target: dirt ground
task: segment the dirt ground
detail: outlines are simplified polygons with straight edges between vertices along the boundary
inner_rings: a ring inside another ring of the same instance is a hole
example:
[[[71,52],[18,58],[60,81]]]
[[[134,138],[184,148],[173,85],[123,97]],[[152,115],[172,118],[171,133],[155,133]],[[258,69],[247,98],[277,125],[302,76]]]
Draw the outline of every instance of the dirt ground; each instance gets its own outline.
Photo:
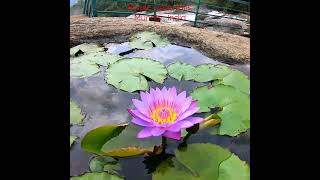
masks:
[[[70,47],[86,42],[117,43],[127,42],[131,36],[135,33],[143,31],[154,31],[162,36],[166,37],[175,44],[185,46],[190,46],[198,50],[199,50],[207,56],[211,58],[219,59],[227,63],[250,63],[250,39],[245,37],[225,33],[206,30],[198,28],[181,26],[177,26],[156,22],[136,20],[119,17],[105,17],[89,18],[81,16],[70,16]]]

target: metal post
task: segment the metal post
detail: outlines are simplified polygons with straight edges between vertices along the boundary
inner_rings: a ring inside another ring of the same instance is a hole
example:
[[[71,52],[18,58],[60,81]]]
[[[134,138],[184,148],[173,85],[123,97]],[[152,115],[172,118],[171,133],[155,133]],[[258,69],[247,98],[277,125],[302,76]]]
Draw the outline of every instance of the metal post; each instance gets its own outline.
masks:
[[[156,0],[153,0],[153,7],[154,13],[154,17],[156,17]]]
[[[83,7],[83,14],[85,15],[86,14],[86,10],[87,0],[85,0]]]
[[[195,27],[197,27],[197,21],[199,9],[201,1],[202,0],[198,0],[196,12],[194,24]]]
[[[93,17],[97,17],[96,3],[96,0],[92,0],[92,15]]]

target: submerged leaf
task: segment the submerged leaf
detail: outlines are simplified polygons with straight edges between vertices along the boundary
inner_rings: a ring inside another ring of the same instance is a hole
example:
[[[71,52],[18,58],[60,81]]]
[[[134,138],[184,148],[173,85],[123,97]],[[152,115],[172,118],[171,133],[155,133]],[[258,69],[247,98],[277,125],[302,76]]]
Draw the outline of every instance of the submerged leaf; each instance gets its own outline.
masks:
[[[121,169],[120,163],[118,161],[111,157],[100,156],[96,156],[98,157],[95,157],[91,160],[89,165],[91,172],[107,172],[111,174],[117,174],[118,176],[118,171],[122,170]]]
[[[104,144],[112,138],[120,134],[122,130],[127,126],[123,125],[105,125],[92,130],[85,135],[81,142],[81,148],[89,152],[94,153],[100,155],[105,155],[105,153],[104,153],[100,150]]]
[[[130,46],[133,48],[143,49],[147,50],[152,48],[155,47],[159,47],[164,46],[170,44],[170,42],[165,38],[163,38],[159,35],[154,32],[142,32],[132,36],[129,41],[130,41]]]
[[[78,45],[72,48],[70,48],[70,56],[73,57],[71,56],[76,56],[76,54],[80,51],[81,51],[86,54],[91,53],[98,52],[102,52],[104,51],[104,47],[102,47],[97,44],[92,43],[88,44],[89,43],[85,43]]]
[[[173,64],[172,64],[167,67],[168,72],[170,76],[180,81],[181,80],[192,80],[194,76],[195,67],[189,64],[177,62]]]
[[[73,125],[81,125],[84,118],[84,116],[81,112],[81,110],[79,106],[74,102],[70,100],[70,124]]]
[[[105,172],[98,173],[96,172],[94,173],[85,173],[84,175],[72,177],[71,176],[70,180],[124,180],[124,178],[122,178],[116,175],[109,174]]]
[[[133,124],[131,124],[125,128],[120,135],[114,138],[113,138],[105,143],[102,148],[101,151],[105,153],[105,155],[116,157],[122,157],[140,155],[153,151],[154,146],[162,144],[161,143],[161,138],[159,137],[151,137],[147,139],[140,139],[136,137],[138,133],[142,128]]]
[[[153,173],[152,178],[154,180],[165,180],[169,179],[180,180],[217,180],[215,179],[223,180],[227,180],[226,177],[235,177],[233,173],[233,168],[239,167],[239,163],[246,164],[240,160],[233,154],[228,150],[221,147],[217,145],[211,144],[189,144],[187,148],[183,150],[176,150],[175,153],[176,154],[175,158],[169,159],[174,162],[173,166],[169,163],[165,161],[160,164],[157,168],[156,172]],[[248,180],[240,178],[239,177],[246,177],[249,169],[240,167],[236,173],[242,173],[236,180]],[[219,179],[221,174],[223,179]]]
[[[139,90],[149,90],[149,85],[146,78],[147,77],[153,80],[158,83],[162,83],[166,77],[167,71],[164,65],[163,66],[160,62],[149,59],[141,58],[134,58],[130,59],[126,58],[118,61],[108,67],[106,71],[106,81],[117,88],[121,89],[125,91],[132,92]]]
[[[219,169],[219,175],[218,180],[250,180],[250,170],[249,166],[245,162],[240,160],[235,154],[232,154],[231,157],[221,163]]]
[[[75,140],[76,139],[78,138],[75,136],[70,136],[70,147],[71,147]]]
[[[250,128],[250,100],[248,94],[242,92],[230,86],[218,85],[209,89],[205,86],[194,89],[191,95],[194,100],[198,100],[198,105],[200,106],[200,110],[197,112],[206,112],[210,111],[210,108],[220,107],[223,109],[217,115],[220,117],[221,121],[219,129],[219,134],[224,135],[235,136],[245,131]]]

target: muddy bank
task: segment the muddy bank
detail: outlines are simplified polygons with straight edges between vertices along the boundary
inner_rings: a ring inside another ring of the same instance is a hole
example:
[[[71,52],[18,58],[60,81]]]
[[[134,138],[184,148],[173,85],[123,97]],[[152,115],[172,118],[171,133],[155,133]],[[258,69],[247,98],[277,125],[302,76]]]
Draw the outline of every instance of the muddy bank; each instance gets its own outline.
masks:
[[[77,16],[72,16],[70,19],[70,46],[74,46],[83,42],[118,43],[129,41],[129,37],[135,33],[142,31],[154,31],[163,36],[168,38],[172,42],[179,45],[190,46],[201,51],[207,56],[211,58],[220,59],[224,62],[231,63],[250,63],[250,40],[249,38],[228,34],[222,32],[208,31],[208,30],[191,27],[184,27],[155,22],[145,21],[138,21],[126,18],[112,17],[107,17],[89,18]]]

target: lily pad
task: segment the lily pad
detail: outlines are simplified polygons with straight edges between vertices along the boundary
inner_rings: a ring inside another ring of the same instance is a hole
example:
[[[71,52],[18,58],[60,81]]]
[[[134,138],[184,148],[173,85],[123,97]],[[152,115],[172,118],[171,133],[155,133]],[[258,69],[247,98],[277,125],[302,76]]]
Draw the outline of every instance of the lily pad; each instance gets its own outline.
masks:
[[[100,72],[99,66],[94,62],[89,61],[73,60],[74,61],[70,62],[70,76],[76,78],[82,78],[89,77],[99,72]]]
[[[173,166],[169,166],[167,161],[161,163],[157,168],[157,170],[153,173],[152,178],[154,180],[165,180],[169,179],[180,180],[214,180],[219,179],[221,174],[223,177],[221,178],[229,177],[233,177],[233,168],[239,167],[239,163],[246,164],[239,160],[234,160],[236,156],[232,154],[229,150],[223,148],[217,145],[211,144],[189,144],[186,149],[182,150],[176,150],[175,153],[176,157],[168,160],[173,162]],[[248,170],[247,168],[239,168],[236,173],[243,173],[242,177],[246,177]],[[238,180],[245,180],[247,179],[238,178]],[[225,168],[227,164],[229,167]]]
[[[149,59],[143,58],[126,58],[118,61],[112,64],[107,68],[106,73],[106,81],[117,88],[121,89],[125,91],[132,92],[139,90],[149,90],[149,85],[147,81],[146,77],[151,79],[158,83],[163,83],[167,75],[167,71],[164,65],[157,61]]]
[[[240,90],[241,91],[245,93],[249,93],[250,89],[250,81],[247,76],[242,73],[242,72],[236,70],[231,73],[223,78],[220,82],[220,84],[228,85]]]
[[[207,82],[223,78],[232,72],[232,69],[228,68],[227,66],[221,65],[204,64],[196,67],[196,68],[193,75],[193,79],[198,82]]]
[[[71,179],[69,180],[124,180],[124,178],[122,178],[116,175],[109,174],[105,172],[100,172],[102,173],[86,173],[83,175],[69,178]]]
[[[84,116],[81,112],[81,111],[80,107],[75,103],[76,102],[70,101],[70,124],[73,125],[81,125],[84,118]]]
[[[206,86],[205,86],[194,89],[191,95],[194,99],[198,100],[198,105],[200,106],[200,110],[197,112],[206,112],[210,111],[210,108],[219,107],[223,110],[216,114],[221,118],[220,128],[219,126],[218,134],[223,135],[235,136],[245,131],[250,128],[250,100],[248,94],[242,92],[230,86],[218,85],[210,89]]]
[[[118,161],[111,157],[100,156],[96,156],[98,157],[95,157],[91,160],[89,165],[91,172],[107,172],[111,174],[115,174],[119,175],[118,173],[121,169],[120,163]]]
[[[221,163],[219,169],[219,175],[218,180],[250,180],[250,170],[249,166],[245,162],[240,160],[235,154],[232,154],[231,157]]]
[[[86,54],[91,53],[98,52],[102,52],[104,51],[104,47],[102,46],[97,45],[99,44],[89,43],[91,44],[87,43],[83,43],[83,44],[78,45],[72,48],[70,48],[70,55],[71,57],[76,55],[79,51],[81,51]]]
[[[163,38],[159,35],[154,32],[141,32],[143,33],[139,33],[132,36],[129,41],[131,47],[134,48],[143,49],[147,50],[152,48],[155,47],[159,47],[164,46],[170,44],[170,42],[165,38]]]
[[[122,130],[127,126],[125,125],[105,125],[107,126],[102,126],[92,130],[85,135],[81,142],[81,148],[89,152],[94,153],[100,155],[105,155],[105,153],[104,153],[100,150],[105,143],[112,138],[120,134]]]
[[[139,132],[142,128],[142,127],[134,125],[135,124],[131,124],[125,128],[120,135],[117,136],[106,142],[101,149],[101,151],[105,153],[105,155],[116,157],[123,157],[141,155],[153,151],[154,146],[157,146],[161,144],[161,138],[159,137],[151,137],[147,139],[141,139],[137,138],[138,131]]]
[[[232,103],[226,106],[224,106],[222,111],[217,114],[221,118],[221,122],[218,130],[218,134],[221,135],[237,136],[239,134],[243,132],[246,132],[250,127],[250,106],[248,101],[246,102],[242,102]]]
[[[96,64],[104,66],[108,66],[108,65],[113,63],[120,59],[124,58],[123,57],[115,54],[111,54],[104,52],[93,52],[95,53],[91,53],[87,54],[77,57],[72,58],[71,62],[78,61],[87,61],[92,63],[96,63]]]
[[[76,139],[78,138],[75,136],[70,136],[70,147],[71,147],[75,140]]]
[[[193,66],[189,64],[177,62],[177,63],[172,64],[167,67],[168,72],[170,76],[180,81],[181,80],[192,80],[194,76],[194,74],[193,74],[196,68]]]

